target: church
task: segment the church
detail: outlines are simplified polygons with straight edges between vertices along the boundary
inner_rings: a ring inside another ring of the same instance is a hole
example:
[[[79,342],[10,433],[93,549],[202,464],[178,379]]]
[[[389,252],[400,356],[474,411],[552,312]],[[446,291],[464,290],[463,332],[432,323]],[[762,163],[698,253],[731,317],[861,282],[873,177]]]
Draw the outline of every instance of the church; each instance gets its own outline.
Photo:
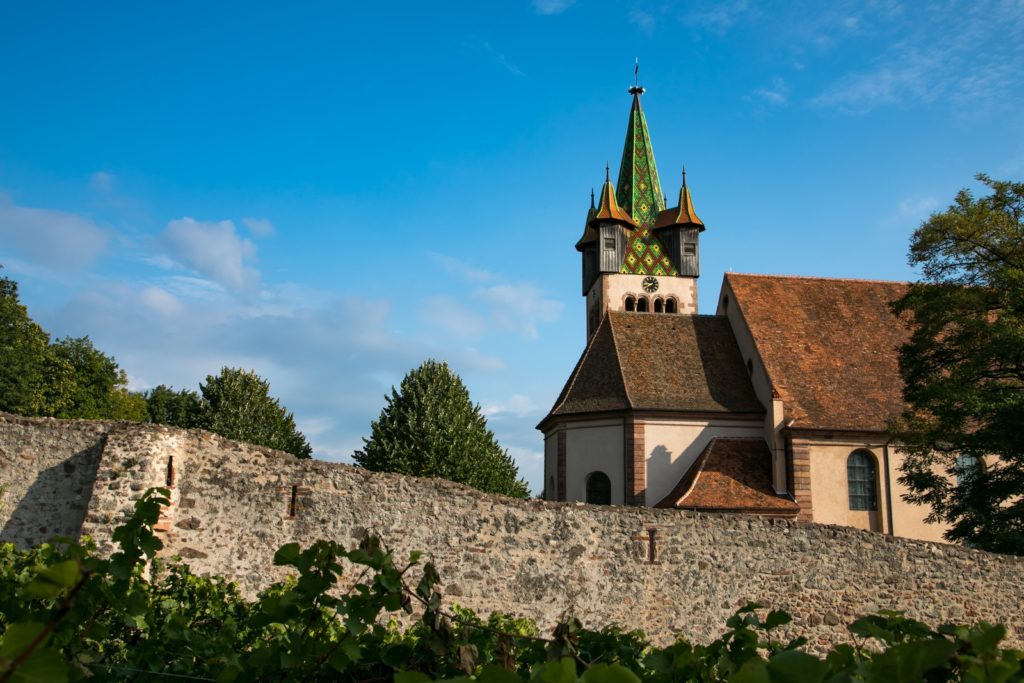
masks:
[[[890,311],[889,303],[903,294],[908,284],[899,282],[725,273],[713,316],[699,313],[700,237],[705,231],[684,172],[676,206],[666,207],[641,98],[645,89],[634,86],[621,165],[614,187],[608,170],[598,199],[592,198],[582,235],[574,247],[582,256],[582,291],[586,304],[587,344],[549,413],[536,427],[544,434],[545,499],[760,515],[850,526],[902,537],[941,541],[945,525],[924,523],[929,509],[905,502],[898,478],[902,454],[886,433],[887,421],[904,410],[897,352],[909,333]]]

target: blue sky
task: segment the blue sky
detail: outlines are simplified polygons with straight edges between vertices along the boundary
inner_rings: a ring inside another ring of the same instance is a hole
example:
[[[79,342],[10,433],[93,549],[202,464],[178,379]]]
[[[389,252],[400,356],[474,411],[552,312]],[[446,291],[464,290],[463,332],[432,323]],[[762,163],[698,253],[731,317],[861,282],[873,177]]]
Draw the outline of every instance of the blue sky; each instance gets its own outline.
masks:
[[[461,375],[536,492],[541,486],[542,438],[533,428],[552,403],[584,345],[585,325],[576,240],[606,161],[616,170],[625,131],[634,58],[640,59],[645,108],[665,193],[673,199],[683,163],[703,222],[700,306],[712,313],[723,271],[895,279],[914,278],[904,259],[909,234],[931,211],[943,208],[979,172],[1019,181],[1024,173],[1024,2],[727,2],[512,0],[492,3],[4,3],[0,8],[0,263],[20,284],[31,314],[56,336],[87,335],[121,364],[138,390],[162,383],[191,388],[224,365],[245,366],[265,376],[323,458],[345,461],[360,444],[392,384],[427,357],[446,359]]]

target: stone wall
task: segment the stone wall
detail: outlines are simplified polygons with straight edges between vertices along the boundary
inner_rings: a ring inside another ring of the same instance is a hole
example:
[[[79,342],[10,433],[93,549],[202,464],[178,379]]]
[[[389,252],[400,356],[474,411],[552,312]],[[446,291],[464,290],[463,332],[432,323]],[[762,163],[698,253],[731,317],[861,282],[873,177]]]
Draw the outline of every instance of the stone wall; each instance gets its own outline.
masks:
[[[19,418],[0,414],[0,540],[13,542],[21,546],[32,545],[56,535],[78,537],[92,491],[105,436],[115,425],[101,422]]]
[[[488,496],[454,483],[373,473],[345,465],[300,460],[267,449],[235,443],[200,431],[187,432],[158,426],[107,426],[76,422],[28,421],[0,417],[3,484],[12,477],[60,480],[52,471],[106,437],[83,529],[109,547],[109,533],[144,488],[173,481],[172,506],[161,523],[168,553],[182,555],[195,571],[230,575],[249,593],[282,576],[271,564],[274,551],[285,542],[309,543],[322,537],[352,545],[367,529],[379,533],[399,555],[419,548],[439,566],[446,599],[481,611],[498,610],[529,616],[548,627],[564,613],[575,614],[590,626],[614,623],[626,628],[641,628],[659,643],[677,633],[704,643],[722,632],[726,617],[748,600],[790,611],[796,617],[785,636],[803,634],[816,645],[848,638],[844,625],[861,613],[898,608],[928,622],[989,620],[1008,624],[1017,647],[1024,643],[1024,560],[846,528],[742,516],[711,515],[644,508],[599,507]],[[56,506],[17,501],[36,521],[3,528],[1,539],[39,540],[56,525],[49,520]],[[68,495],[72,503],[84,500],[76,485],[33,484],[8,488],[7,505],[15,491]],[[25,451],[20,444],[32,444],[47,464],[18,470],[7,465]]]

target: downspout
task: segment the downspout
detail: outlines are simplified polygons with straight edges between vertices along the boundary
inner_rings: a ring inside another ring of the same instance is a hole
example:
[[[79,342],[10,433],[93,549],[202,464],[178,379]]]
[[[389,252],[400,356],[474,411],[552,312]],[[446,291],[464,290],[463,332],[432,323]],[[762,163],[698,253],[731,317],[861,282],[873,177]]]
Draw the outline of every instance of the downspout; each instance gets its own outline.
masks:
[[[889,445],[895,437],[890,437],[883,445],[883,463],[885,470],[886,496],[886,507],[888,519],[888,535],[894,536],[894,525],[890,468]]]

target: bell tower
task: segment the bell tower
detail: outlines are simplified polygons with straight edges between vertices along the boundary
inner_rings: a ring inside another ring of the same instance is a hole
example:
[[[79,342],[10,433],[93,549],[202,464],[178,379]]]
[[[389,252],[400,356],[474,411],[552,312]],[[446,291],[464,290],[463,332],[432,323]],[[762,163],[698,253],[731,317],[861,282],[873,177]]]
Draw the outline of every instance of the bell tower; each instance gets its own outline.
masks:
[[[697,314],[696,280],[699,275],[699,255],[697,237],[704,227],[694,213],[685,174],[678,207],[666,209],[641,99],[646,89],[634,84],[629,90],[632,100],[624,147],[616,186],[613,191],[608,166],[599,201],[595,205],[593,193],[583,236],[575,245],[582,257],[582,287],[586,302],[588,340],[609,310],[661,314]]]

